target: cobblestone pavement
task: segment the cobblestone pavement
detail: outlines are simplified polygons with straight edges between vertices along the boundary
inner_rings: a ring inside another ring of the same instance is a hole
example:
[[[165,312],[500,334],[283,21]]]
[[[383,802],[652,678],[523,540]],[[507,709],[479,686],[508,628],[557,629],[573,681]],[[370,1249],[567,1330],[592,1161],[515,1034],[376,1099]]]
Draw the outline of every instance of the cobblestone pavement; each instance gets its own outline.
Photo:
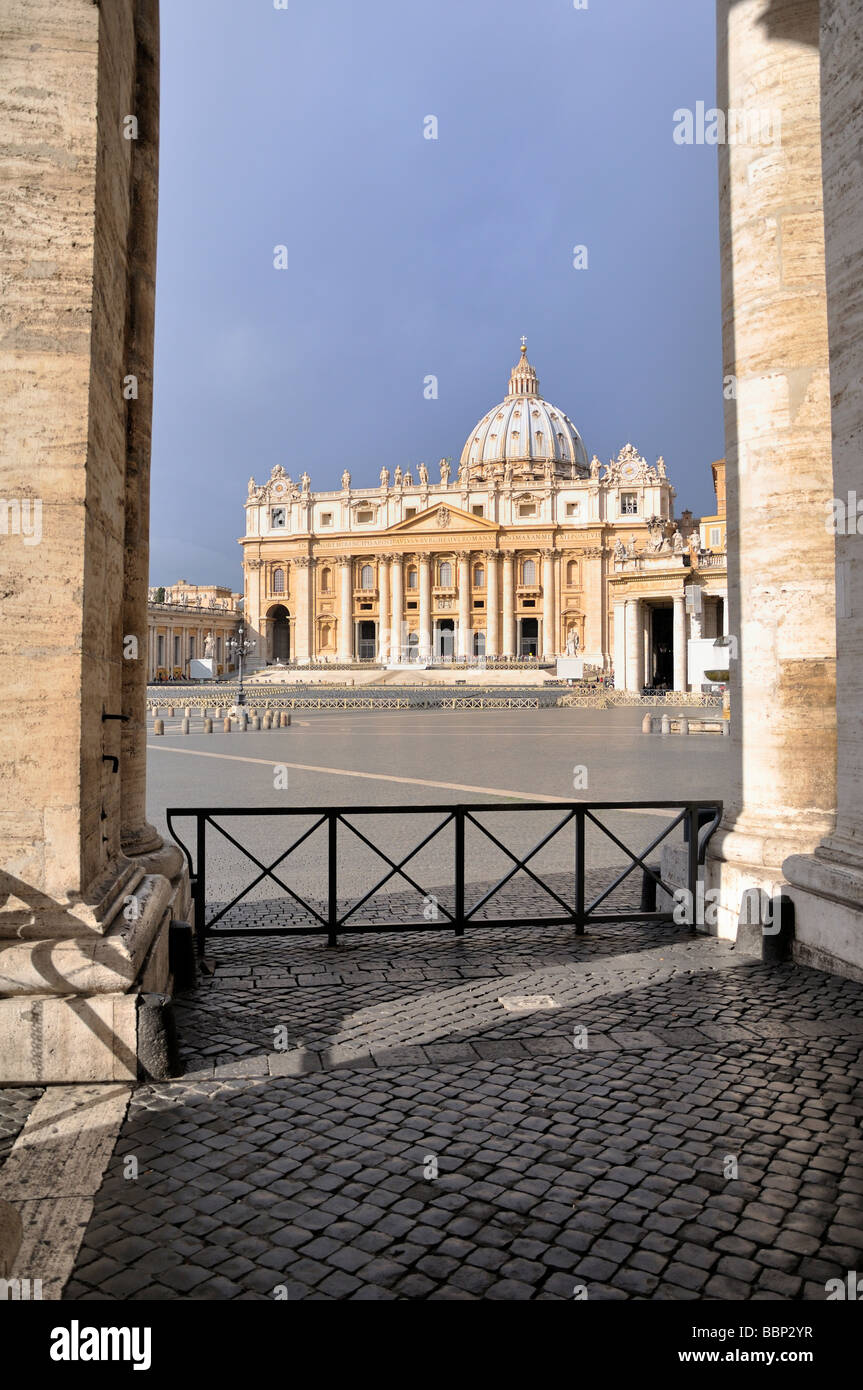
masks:
[[[582,1285],[591,1299],[824,1299],[826,1281],[860,1267],[863,1245],[863,986],[791,964],[773,967],[682,928],[629,924],[592,928],[580,939],[564,928],[479,929],[460,940],[444,934],[352,937],[333,952],[318,938],[233,938],[213,946],[217,969],[178,1008],[190,1068],[180,1081],[137,1088],[65,1298],[174,1299],[570,1299]],[[534,1002],[522,1012],[509,1012],[499,1000],[528,995]],[[138,1180],[123,1177],[129,1156],[138,1159]]]
[[[43,1088],[9,1086],[0,1088],[0,1169],[1,1169],[18,1135],[24,1126],[30,1113],[43,1092]]]

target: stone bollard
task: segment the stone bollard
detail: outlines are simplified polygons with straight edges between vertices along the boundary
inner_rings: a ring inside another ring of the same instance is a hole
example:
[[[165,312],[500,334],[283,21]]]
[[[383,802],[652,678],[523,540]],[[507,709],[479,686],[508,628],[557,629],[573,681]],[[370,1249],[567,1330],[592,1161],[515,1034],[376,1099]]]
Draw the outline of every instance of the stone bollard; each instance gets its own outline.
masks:
[[[264,730],[268,730],[272,728],[272,716],[269,712],[265,712],[262,722],[262,727]]]
[[[282,711],[280,718],[280,726],[283,728],[290,726],[290,713],[286,711]]]
[[[184,717],[188,719],[192,714],[192,707],[184,707]]]
[[[253,714],[250,721],[252,730],[256,731],[260,730],[261,726],[261,722],[260,718],[257,714]]]
[[[164,735],[164,721],[160,718],[156,718],[154,721],[154,735]]]
[[[670,734],[671,730],[671,721],[668,714],[664,713],[661,718],[660,734],[664,736]]]
[[[175,709],[173,706],[168,708],[167,713],[169,717],[173,718],[175,713]]]
[[[724,719],[721,724],[721,731],[723,736],[730,737],[730,722]]]
[[[271,725],[273,720],[274,715],[274,711],[268,706],[265,710],[265,718],[269,719]]]
[[[642,723],[642,734],[652,734],[654,731],[654,717],[649,713],[644,715]]]
[[[682,735],[689,735],[690,730],[688,717],[680,715],[678,719],[678,733]]]
[[[213,722],[211,718],[205,716],[203,723],[203,732],[206,734],[212,734],[213,730]]]
[[[190,718],[186,716],[182,719],[181,726],[181,733],[187,735],[190,731]]]
[[[201,706],[199,709],[199,713],[202,718],[206,718],[208,714],[208,706]]]
[[[223,730],[226,734],[231,732],[231,721],[230,717],[225,717],[223,723]]]
[[[245,733],[247,729],[248,721],[244,713],[240,713],[237,717],[237,728],[238,732]]]

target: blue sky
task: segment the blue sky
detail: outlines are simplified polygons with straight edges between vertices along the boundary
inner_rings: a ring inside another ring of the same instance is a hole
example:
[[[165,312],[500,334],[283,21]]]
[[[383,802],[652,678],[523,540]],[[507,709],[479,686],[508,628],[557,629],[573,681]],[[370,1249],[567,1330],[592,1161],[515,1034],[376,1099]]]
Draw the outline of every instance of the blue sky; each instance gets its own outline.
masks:
[[[285,11],[268,0],[163,0],[161,141],[151,548],[151,582],[240,583],[240,536],[248,476],[265,479],[275,463],[311,475],[313,488],[335,487],[345,466],[358,486],[375,484],[380,470],[458,456],[475,423],[502,397],[524,333],[544,396],[572,416],[590,453],[606,460],[631,440],[651,462],[661,452],[678,491],[676,510],[712,511],[709,461],[723,454],[716,150],[708,145],[681,147],[672,140],[674,110],[715,100],[714,0],[590,0],[586,11],[567,0],[289,0]],[[423,382],[430,373],[438,377],[438,400],[424,399]],[[587,246],[588,269],[573,269],[574,246]],[[276,245],[288,247],[288,269],[272,265]],[[422,137],[428,115],[438,118],[438,140]]]

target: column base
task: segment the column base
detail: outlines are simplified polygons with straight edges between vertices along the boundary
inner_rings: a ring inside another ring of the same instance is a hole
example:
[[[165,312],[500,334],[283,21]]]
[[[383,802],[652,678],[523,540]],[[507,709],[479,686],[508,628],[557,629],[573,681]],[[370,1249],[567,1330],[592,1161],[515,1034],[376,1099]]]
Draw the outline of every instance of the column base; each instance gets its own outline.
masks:
[[[783,863],[783,872],[788,882],[788,891],[795,904],[797,950],[794,957],[816,968],[863,982],[863,864],[833,857],[842,841],[827,841],[811,854],[790,855]]]

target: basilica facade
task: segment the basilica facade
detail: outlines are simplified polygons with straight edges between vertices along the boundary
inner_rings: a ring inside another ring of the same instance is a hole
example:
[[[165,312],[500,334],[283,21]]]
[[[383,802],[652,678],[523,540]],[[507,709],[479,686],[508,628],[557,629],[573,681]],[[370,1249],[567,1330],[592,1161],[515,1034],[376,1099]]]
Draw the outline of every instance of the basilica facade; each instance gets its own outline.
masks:
[[[316,664],[374,662],[390,665],[458,660],[545,661],[576,652],[589,665],[608,672],[615,664],[615,573],[642,551],[666,556],[682,570],[699,541],[697,525],[686,512],[680,525],[674,521],[674,491],[661,458],[652,466],[629,444],[608,465],[589,455],[571,418],[540,396],[538,379],[523,344],[503,401],[487,412],[467,437],[457,469],[442,459],[433,479],[423,463],[413,472],[383,461],[377,487],[355,487],[346,468],[338,491],[315,492],[305,471],[296,483],[280,464],[263,485],[249,479],[243,552],[247,636],[254,642],[250,670],[274,663]]]

